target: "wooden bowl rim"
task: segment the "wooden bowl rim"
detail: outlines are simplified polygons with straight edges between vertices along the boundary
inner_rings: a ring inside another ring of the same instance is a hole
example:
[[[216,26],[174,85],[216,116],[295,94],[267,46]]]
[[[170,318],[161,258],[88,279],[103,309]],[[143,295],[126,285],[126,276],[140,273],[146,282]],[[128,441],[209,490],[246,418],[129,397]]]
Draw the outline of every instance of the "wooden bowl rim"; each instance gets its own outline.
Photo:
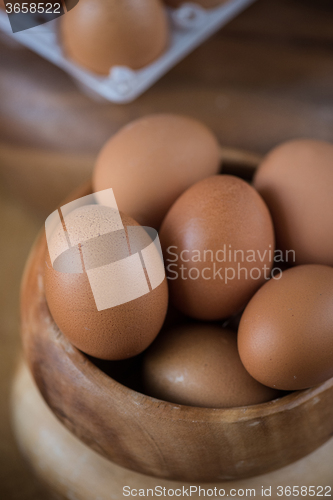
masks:
[[[207,421],[207,415],[210,421],[221,421],[222,419],[226,422],[254,420],[252,418],[263,417],[276,413],[285,411],[301,405],[333,387],[333,377],[311,388],[292,392],[288,394],[267,402],[253,405],[226,408],[204,407],[192,406],[173,403],[150,396],[130,388],[123,384],[104,372],[99,368],[82,352],[73,346],[69,342],[60,330],[63,340],[73,348],[76,354],[75,361],[76,366],[79,370],[82,363],[83,365],[94,373],[94,378],[97,375],[103,383],[103,386],[113,390],[115,388],[124,393],[134,396],[135,399],[141,400],[140,403],[147,406],[146,410],[160,413],[159,417],[166,420],[176,410],[183,409],[180,415],[177,415],[177,420],[191,420],[193,416],[189,415],[194,411],[198,414],[202,413],[202,422]],[[49,312],[50,317],[55,325],[54,320]],[[83,374],[88,375],[85,369]],[[65,348],[66,354],[69,348]]]

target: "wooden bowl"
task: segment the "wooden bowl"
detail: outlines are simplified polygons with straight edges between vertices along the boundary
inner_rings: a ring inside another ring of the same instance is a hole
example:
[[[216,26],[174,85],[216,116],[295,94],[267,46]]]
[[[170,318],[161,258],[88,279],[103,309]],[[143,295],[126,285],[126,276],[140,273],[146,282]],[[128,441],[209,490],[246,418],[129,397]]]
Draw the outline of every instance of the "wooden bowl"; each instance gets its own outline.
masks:
[[[286,499],[287,495],[278,498],[276,494],[283,488],[297,485],[307,487],[309,494],[305,496],[310,499],[311,493],[310,486],[318,493],[327,491],[333,484],[333,466],[331,458],[333,453],[333,437],[322,446],[305,457],[287,466],[272,472],[251,478],[215,483],[204,483],[176,481],[151,477],[120,467],[89,448],[65,428],[57,419],[42,398],[25,363],[20,362],[16,372],[11,394],[11,409],[13,430],[21,452],[36,476],[58,498],[72,500],[90,500],[94,498],[100,500],[110,500],[112,491],[112,500],[124,500],[123,486],[132,490],[162,488],[181,491],[195,485],[198,491],[192,491],[191,499],[202,499],[203,494],[199,492],[199,485],[206,490],[217,488],[226,490],[225,496],[230,496],[232,488],[241,494],[241,490],[255,489],[257,495],[262,499],[261,491],[271,488],[273,499],[281,498]],[[241,500],[241,496],[237,496],[234,500]]]
[[[144,474],[161,478],[185,481],[211,481],[234,480],[262,474],[284,466],[307,455],[327,441],[333,432],[333,378],[311,389],[292,393],[269,403],[245,407],[226,409],[199,408],[172,404],[149,397],[134,390],[117,381],[117,372],[124,365],[109,362],[108,366],[116,372],[115,379],[105,372],[105,364],[98,367],[84,354],[72,346],[57,327],[50,314],[44,294],[43,271],[46,248],[46,239],[43,229],[31,252],[23,278],[21,305],[23,345],[26,359],[39,389],[46,402],[61,422],[83,442],[108,459],[122,466]],[[72,199],[88,194],[91,188],[87,185],[74,193]]]

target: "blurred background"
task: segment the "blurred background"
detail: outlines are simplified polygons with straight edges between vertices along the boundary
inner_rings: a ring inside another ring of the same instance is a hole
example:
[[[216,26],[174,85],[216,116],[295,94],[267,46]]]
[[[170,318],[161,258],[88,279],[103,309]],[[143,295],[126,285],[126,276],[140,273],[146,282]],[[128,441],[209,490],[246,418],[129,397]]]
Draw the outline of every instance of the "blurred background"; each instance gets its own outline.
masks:
[[[176,112],[196,117],[210,126],[224,146],[240,148],[263,154],[279,142],[296,137],[309,137],[333,141],[333,3],[329,0],[258,0],[255,3],[175,67],[146,93],[132,103],[124,105],[92,100],[80,92],[69,76],[35,54],[0,37],[0,233],[1,237],[0,284],[0,491],[0,499],[47,500],[50,496],[35,479],[21,458],[13,437],[10,420],[10,385],[20,351],[19,320],[19,291],[21,275],[31,246],[46,217],[69,191],[90,177],[95,157],[104,142],[122,126],[137,117],[154,112]]]

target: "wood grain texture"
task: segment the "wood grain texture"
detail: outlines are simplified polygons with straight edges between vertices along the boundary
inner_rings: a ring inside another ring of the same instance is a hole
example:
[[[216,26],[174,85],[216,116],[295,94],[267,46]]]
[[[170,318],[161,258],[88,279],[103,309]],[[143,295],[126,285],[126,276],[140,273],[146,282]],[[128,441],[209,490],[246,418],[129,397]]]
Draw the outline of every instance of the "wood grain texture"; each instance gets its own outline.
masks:
[[[34,207],[35,211],[47,215],[59,202],[68,192],[73,190],[77,185],[77,179],[88,180],[94,163],[94,158],[86,155],[45,151],[39,149],[25,147],[19,148],[13,145],[0,142],[0,164],[3,172],[5,172],[4,186],[9,192],[13,192],[20,202]]]
[[[167,489],[188,488],[190,484],[151,477],[127,470],[111,462],[89,448],[68,431],[57,419],[45,403],[26,365],[21,363],[17,371],[12,392],[12,410],[14,431],[21,450],[37,477],[50,489],[57,498],[72,500],[90,500],[94,498],[101,500],[119,500],[123,498],[123,487],[125,486],[139,490],[159,486]],[[272,488],[272,500],[285,499],[289,496],[276,497],[277,486],[301,485],[306,486],[333,486],[333,467],[331,459],[333,448],[333,437],[326,444],[297,462],[270,473],[247,479],[215,483],[201,483],[201,487],[224,489],[228,495],[231,489],[255,489],[257,497],[261,498],[261,488]],[[192,499],[203,498],[197,493],[192,493]],[[193,484],[198,487],[198,483],[194,482]]]
[[[57,327],[48,310],[43,287],[43,271],[46,248],[46,239],[43,229],[29,257],[23,280],[21,297],[22,337],[25,355],[32,373],[44,399],[55,414],[66,427],[85,443],[111,461],[135,471],[153,476],[176,480],[218,481],[236,479],[258,475],[286,465],[306,455],[327,441],[333,433],[333,379],[309,390],[296,392],[269,403],[249,407],[229,409],[208,409],[176,405],[148,397],[121,384],[98,368],[82,353],[73,347]],[[73,195],[73,199],[89,193],[89,189],[85,186]]]
[[[21,350],[19,310],[19,291],[22,274],[28,253],[39,229],[43,222],[42,218],[30,213],[25,206],[20,205],[4,192],[0,183],[0,234],[1,238],[0,251],[0,385],[0,498],[6,500],[48,500],[49,496],[34,478],[20,455],[13,435],[11,417],[9,413],[9,405],[10,387],[17,360],[17,352]]]
[[[92,100],[80,92],[68,75],[35,54],[22,48],[12,49],[0,43],[0,141],[22,152],[15,165],[15,175],[11,172],[10,163],[0,161],[0,179],[16,196],[21,197],[23,192],[29,205],[44,211],[45,217],[53,208],[55,199],[58,204],[68,192],[90,176],[94,159],[102,146],[116,131],[130,121],[149,113],[172,112],[186,114],[201,120],[215,132],[220,143],[226,146],[253,150],[263,154],[281,141],[297,137],[310,137],[333,141],[333,74],[331,68],[333,49],[333,4],[328,0],[258,0],[253,5],[182,61],[142,96],[132,103],[124,105]],[[35,180],[42,179],[47,189],[54,184],[54,189],[49,201],[39,190],[37,194],[31,182],[24,184],[29,171]],[[38,171],[32,167],[37,153],[46,154],[45,160]]]

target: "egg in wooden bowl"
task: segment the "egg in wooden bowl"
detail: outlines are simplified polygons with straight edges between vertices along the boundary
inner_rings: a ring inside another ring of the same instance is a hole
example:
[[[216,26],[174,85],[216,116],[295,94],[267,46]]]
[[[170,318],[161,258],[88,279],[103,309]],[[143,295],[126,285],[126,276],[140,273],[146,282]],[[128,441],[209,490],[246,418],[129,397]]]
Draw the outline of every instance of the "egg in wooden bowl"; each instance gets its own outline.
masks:
[[[87,354],[100,359],[113,360],[126,359],[137,355],[147,348],[159,333],[164,321],[168,304],[168,290],[162,257],[147,231],[130,217],[109,206],[89,203],[75,208],[69,203],[61,207],[60,211],[53,212],[46,222],[47,248],[44,271],[44,288],[49,309],[55,322],[71,343]]]

